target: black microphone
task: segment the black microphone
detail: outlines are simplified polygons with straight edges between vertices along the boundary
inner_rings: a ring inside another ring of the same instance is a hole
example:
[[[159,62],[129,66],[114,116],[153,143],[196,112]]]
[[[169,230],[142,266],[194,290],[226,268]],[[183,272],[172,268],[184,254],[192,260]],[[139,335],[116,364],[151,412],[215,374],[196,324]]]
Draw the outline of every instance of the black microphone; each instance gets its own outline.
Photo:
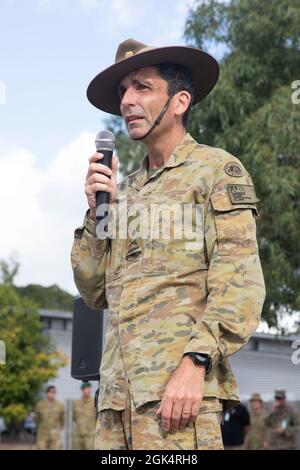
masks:
[[[114,134],[111,131],[105,130],[98,133],[95,140],[96,148],[97,153],[103,154],[103,158],[98,160],[97,162],[112,168],[112,159],[115,140]],[[97,232],[101,233],[99,225],[105,230],[105,225],[107,216],[109,212],[110,198],[110,193],[106,191],[98,191],[96,194],[96,220],[98,228]]]

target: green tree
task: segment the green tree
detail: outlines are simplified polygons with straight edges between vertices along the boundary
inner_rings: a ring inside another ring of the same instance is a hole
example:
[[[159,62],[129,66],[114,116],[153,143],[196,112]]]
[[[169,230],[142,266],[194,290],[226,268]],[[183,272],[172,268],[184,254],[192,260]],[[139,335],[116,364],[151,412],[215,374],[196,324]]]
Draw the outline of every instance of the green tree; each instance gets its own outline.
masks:
[[[300,106],[292,103],[292,82],[300,78],[300,5],[298,0],[271,0],[265,3],[258,0],[232,0],[226,3],[213,0],[209,2],[196,1],[190,12],[186,23],[185,36],[190,45],[207,49],[213,46],[224,53],[220,63],[221,73],[218,85],[207,98],[193,109],[190,124],[190,132],[201,143],[224,148],[240,158],[252,175],[258,196],[261,200],[260,207],[261,218],[258,224],[258,237],[267,290],[267,296],[262,315],[270,325],[277,325],[277,314],[283,310],[290,312],[300,308],[300,214],[299,210],[300,190]]]
[[[205,144],[224,148],[241,159],[251,174],[261,202],[259,206],[261,217],[258,223],[258,237],[261,257],[267,290],[267,295],[262,316],[270,325],[277,325],[278,314],[284,310],[290,312],[300,308],[300,217],[299,209],[300,181],[299,157],[300,153],[300,105],[293,104],[291,99],[293,82],[300,79],[300,0],[272,0],[265,2],[258,0],[230,0],[226,2],[219,0],[196,0],[188,15],[185,30],[185,37],[188,45],[222,52],[220,80],[215,89],[207,98],[193,108],[189,125],[189,130],[195,139]],[[126,134],[120,118],[111,118],[110,127],[116,134],[117,147],[123,175],[130,173],[138,166],[145,151],[141,143],[132,142]]]
[[[30,284],[26,286],[14,286],[14,277],[18,274],[20,266],[19,262],[12,256],[11,256],[8,261],[4,260],[0,260],[0,279],[4,284],[13,285],[18,294],[23,298],[29,298],[36,304],[38,308],[62,310],[69,311],[73,309],[73,303],[74,297],[70,294],[56,285],[46,287],[36,284]]]
[[[4,260],[0,260],[0,272],[1,280],[3,283],[12,285],[15,277],[17,274],[19,270],[20,265],[18,261],[12,257],[10,257],[9,261]]]
[[[22,298],[25,297],[29,298],[34,301],[38,308],[57,310],[70,311],[73,309],[73,303],[74,297],[70,294],[56,285],[54,285],[47,287],[36,284],[28,284],[30,285],[19,287],[15,287],[18,293]]]
[[[44,384],[55,377],[59,368],[66,364],[66,358],[60,353],[54,351],[48,339],[43,333],[37,307],[31,300],[19,296],[14,287],[8,284],[0,284],[0,338],[6,345],[6,364],[0,366],[0,416],[3,416],[8,425],[17,427],[32,409]]]
[[[107,128],[113,132],[115,136],[116,142],[116,153],[119,159],[119,170],[124,177],[133,172],[138,168],[146,152],[146,146],[141,142],[136,142],[132,141],[128,135],[123,122],[123,117],[114,116],[109,118],[107,122]]]

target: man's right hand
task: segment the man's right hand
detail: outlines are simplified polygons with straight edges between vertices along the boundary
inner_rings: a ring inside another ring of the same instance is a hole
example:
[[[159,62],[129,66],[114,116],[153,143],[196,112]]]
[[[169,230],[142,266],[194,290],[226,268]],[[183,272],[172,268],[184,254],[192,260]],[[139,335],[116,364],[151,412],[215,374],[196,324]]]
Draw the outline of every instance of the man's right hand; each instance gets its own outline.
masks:
[[[118,157],[113,155],[112,162],[112,169],[102,164],[97,162],[103,158],[103,155],[100,153],[94,153],[89,159],[90,164],[86,178],[85,187],[85,192],[90,210],[89,214],[92,219],[96,221],[96,192],[101,191],[110,192],[110,203],[114,202],[117,194],[117,179]]]

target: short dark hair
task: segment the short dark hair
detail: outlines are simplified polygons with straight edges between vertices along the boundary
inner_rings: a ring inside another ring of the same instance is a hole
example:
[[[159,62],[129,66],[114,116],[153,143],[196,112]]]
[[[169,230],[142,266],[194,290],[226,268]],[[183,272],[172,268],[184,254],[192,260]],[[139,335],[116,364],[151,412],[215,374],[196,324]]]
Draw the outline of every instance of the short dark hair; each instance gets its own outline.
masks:
[[[56,392],[56,387],[53,385],[51,385],[47,387],[46,392],[47,393],[51,391],[51,390],[55,390]]]
[[[174,94],[178,93],[180,91],[187,91],[191,96],[191,100],[189,106],[183,116],[183,126],[187,129],[189,115],[191,110],[193,101],[194,91],[191,73],[188,68],[182,65],[171,63],[159,63],[154,66],[161,77],[168,82],[168,93],[170,97],[172,86],[177,74],[177,86],[175,87]]]

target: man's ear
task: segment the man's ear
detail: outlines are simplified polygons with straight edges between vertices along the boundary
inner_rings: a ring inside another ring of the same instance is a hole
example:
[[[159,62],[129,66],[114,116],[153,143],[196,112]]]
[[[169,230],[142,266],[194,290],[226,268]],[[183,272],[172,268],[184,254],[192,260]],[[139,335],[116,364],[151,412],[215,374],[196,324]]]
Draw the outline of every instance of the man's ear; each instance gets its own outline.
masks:
[[[184,114],[188,108],[191,100],[191,96],[190,93],[184,90],[177,93],[177,102],[175,107],[174,112],[176,116],[179,116]]]

